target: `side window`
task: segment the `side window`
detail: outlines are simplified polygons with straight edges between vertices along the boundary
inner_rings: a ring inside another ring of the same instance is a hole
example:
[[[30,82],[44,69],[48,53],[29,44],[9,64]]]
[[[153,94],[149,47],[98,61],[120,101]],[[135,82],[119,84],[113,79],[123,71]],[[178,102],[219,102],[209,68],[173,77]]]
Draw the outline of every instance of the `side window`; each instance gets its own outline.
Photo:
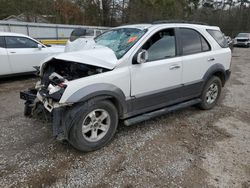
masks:
[[[202,51],[209,51],[210,49],[210,47],[207,41],[201,36],[202,47]]]
[[[207,29],[207,31],[216,41],[222,48],[226,48],[229,47],[228,43],[225,37],[222,33],[221,31],[217,30],[215,30]]]
[[[94,36],[94,30],[92,29],[87,29],[86,32],[86,36]]]
[[[5,37],[6,41],[6,47],[9,48],[37,48],[38,43],[37,43],[34,41],[28,38],[22,37]]]
[[[0,48],[5,48],[5,40],[3,36],[0,36]]]
[[[180,31],[182,44],[183,50],[183,55],[186,55],[198,53],[211,50],[210,49],[210,47],[208,43],[201,34],[200,34],[196,31],[192,29],[185,28],[181,28]]]
[[[155,34],[143,45],[142,49],[143,49],[147,50],[148,54],[148,61],[153,61],[168,58],[176,56],[176,46],[174,29],[167,29],[158,32]]]

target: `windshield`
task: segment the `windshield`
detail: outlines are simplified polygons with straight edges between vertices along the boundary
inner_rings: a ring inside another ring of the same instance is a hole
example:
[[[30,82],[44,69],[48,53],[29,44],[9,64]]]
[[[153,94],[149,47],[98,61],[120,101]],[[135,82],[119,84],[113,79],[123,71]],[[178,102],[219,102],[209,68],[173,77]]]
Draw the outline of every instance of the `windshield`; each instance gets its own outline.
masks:
[[[115,52],[117,58],[120,59],[136,42],[145,34],[146,30],[142,30],[134,28],[119,28],[121,29],[116,29],[108,31],[99,36],[95,38],[95,41],[97,44],[105,46],[111,49]]]
[[[249,34],[247,33],[240,33],[236,36],[239,37],[249,37]]]

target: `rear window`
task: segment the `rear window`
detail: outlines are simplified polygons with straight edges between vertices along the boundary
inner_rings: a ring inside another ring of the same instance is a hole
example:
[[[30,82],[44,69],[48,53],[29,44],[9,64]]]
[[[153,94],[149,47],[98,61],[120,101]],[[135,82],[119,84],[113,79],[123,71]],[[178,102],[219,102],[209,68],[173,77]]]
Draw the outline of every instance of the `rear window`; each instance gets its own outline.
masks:
[[[0,36],[0,48],[5,48],[5,40],[3,36]]]
[[[222,33],[221,31],[217,30],[215,30],[207,29],[207,31],[217,42],[222,48],[226,48],[229,47],[228,43],[225,37]]]

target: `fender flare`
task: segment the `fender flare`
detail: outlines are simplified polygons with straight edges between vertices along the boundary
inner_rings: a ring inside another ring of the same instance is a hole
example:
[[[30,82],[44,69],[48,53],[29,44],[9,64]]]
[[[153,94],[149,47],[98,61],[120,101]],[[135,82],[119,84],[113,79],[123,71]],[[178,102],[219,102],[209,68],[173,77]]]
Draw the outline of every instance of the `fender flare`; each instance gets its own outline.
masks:
[[[215,64],[211,66],[204,75],[202,79],[204,81],[204,85],[211,77],[211,76],[218,72],[222,74],[223,75],[223,79],[225,79],[221,81],[225,81],[226,77],[226,71],[223,65],[221,64]]]
[[[118,103],[120,109],[117,110],[122,110],[122,113],[126,113],[127,111],[126,98],[122,90],[116,86],[112,84],[102,83],[96,83],[98,84],[93,84],[82,88],[80,89],[72,95],[66,100],[66,102],[71,103],[78,103],[86,101],[93,98],[104,96],[107,98],[114,98]]]

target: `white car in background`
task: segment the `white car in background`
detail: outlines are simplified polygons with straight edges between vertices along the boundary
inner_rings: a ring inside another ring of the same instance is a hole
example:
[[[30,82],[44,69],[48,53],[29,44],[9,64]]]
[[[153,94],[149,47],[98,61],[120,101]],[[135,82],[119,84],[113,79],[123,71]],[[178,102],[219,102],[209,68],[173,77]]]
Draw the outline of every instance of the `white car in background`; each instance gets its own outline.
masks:
[[[250,33],[240,33],[235,37],[234,42],[234,46],[250,47]]]
[[[48,47],[44,45],[36,40],[28,36],[21,34],[6,32],[0,32],[0,64],[1,68],[0,69],[0,77],[3,77],[16,74],[21,74],[33,72],[35,71],[34,66],[40,66],[40,62],[49,56],[64,52],[64,47]]]
[[[104,32],[104,30],[89,29],[79,28],[78,28],[73,30],[70,36],[70,38],[67,42],[65,48],[65,52],[70,52],[82,50],[91,48],[95,43],[94,39],[97,35],[98,36]]]

